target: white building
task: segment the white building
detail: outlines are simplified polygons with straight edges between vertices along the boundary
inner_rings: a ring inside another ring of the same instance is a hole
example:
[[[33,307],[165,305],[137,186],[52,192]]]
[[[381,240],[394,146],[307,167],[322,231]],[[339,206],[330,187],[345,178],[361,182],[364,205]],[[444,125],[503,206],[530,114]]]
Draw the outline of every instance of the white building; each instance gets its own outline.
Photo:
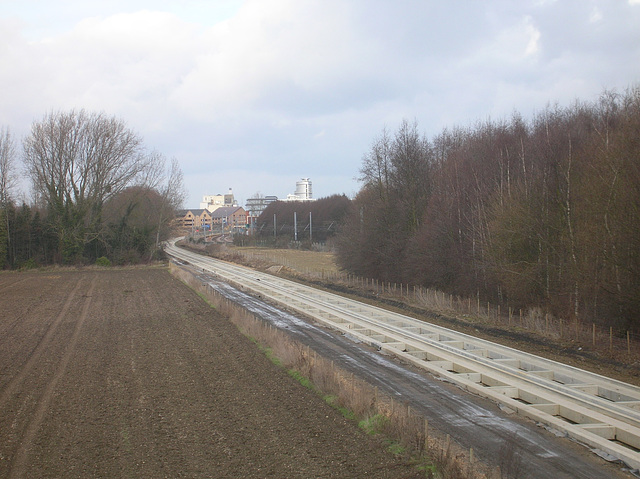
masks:
[[[250,198],[246,200],[245,210],[249,212],[250,216],[254,217],[258,217],[266,208],[270,204],[278,200],[277,196],[270,195],[272,196],[258,196],[254,198]]]
[[[301,180],[296,182],[296,190],[294,194],[287,195],[286,201],[315,201],[312,195],[312,184],[310,178],[302,178]]]
[[[215,195],[204,196],[202,201],[200,204],[200,209],[207,209],[210,213],[221,207],[238,206],[236,202],[231,188],[230,187],[228,193],[224,195],[219,194]]]

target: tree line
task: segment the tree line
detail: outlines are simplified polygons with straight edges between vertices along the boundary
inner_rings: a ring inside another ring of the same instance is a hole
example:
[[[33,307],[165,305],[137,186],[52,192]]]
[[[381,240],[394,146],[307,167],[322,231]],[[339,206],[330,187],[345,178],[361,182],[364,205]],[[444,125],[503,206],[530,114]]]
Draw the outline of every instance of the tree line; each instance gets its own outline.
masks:
[[[101,113],[74,110],[67,112],[51,112],[32,124],[30,133],[23,139],[21,153],[8,127],[0,128],[0,261],[0,265],[12,268],[44,264],[80,264],[93,263],[100,257],[119,264],[150,260],[159,253],[161,241],[167,238],[172,219],[185,198],[182,173],[176,159],[169,161],[160,153],[145,148],[142,138],[121,120]],[[31,197],[18,203],[17,180],[22,172],[31,183]]]
[[[352,202],[344,195],[336,195],[338,194],[312,201],[277,201],[269,204],[257,219],[253,231],[255,238],[263,242],[267,240],[271,243],[278,246],[288,246],[295,238],[304,246],[310,248],[312,242],[320,242],[324,243],[331,239],[337,232]]]
[[[541,307],[559,317],[598,322],[629,328],[635,326],[640,316],[640,87],[633,87],[622,93],[606,91],[594,102],[577,101],[570,106],[549,105],[527,121],[516,111],[509,119],[480,121],[469,127],[446,128],[431,139],[420,133],[417,123],[404,121],[393,135],[384,129],[364,156],[360,171],[361,186],[336,243],[340,266],[357,275],[436,288],[455,294],[477,296],[515,307]]]

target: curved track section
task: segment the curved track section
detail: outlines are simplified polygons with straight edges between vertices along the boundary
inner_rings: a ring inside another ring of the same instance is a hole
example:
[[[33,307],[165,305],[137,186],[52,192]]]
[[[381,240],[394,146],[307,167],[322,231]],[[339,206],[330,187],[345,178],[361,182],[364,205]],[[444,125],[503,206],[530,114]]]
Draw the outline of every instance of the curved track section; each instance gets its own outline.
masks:
[[[236,284],[262,297],[284,305],[343,332],[356,340],[365,342],[411,362],[468,390],[493,400],[524,416],[535,420],[591,447],[624,461],[631,468],[640,469],[640,388],[628,384],[464,334],[267,274],[184,250],[172,244],[165,249],[168,254]]]

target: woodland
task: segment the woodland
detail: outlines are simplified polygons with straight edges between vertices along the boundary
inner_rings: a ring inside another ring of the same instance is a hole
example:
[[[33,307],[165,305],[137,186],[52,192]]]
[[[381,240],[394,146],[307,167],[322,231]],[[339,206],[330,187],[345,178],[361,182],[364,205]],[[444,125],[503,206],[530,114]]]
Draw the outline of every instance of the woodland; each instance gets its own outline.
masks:
[[[287,247],[293,238],[297,240],[301,248],[311,249],[313,243],[325,243],[336,235],[351,205],[351,200],[344,195],[334,195],[313,201],[277,201],[269,204],[257,219],[255,226],[256,237],[266,244]]]
[[[151,260],[161,254],[161,241],[168,237],[175,210],[182,202],[185,195],[182,173],[175,158],[169,162],[161,153],[147,150],[140,136],[119,119],[83,110],[51,112],[32,124],[30,133],[23,139],[21,152],[7,127],[0,128],[0,267],[27,268],[50,264],[90,264],[97,261],[103,264],[125,264]],[[19,158],[24,173],[31,184],[32,197],[20,205],[16,198],[17,182],[20,173]]]
[[[275,202],[266,209],[255,224],[256,241],[287,247],[296,238],[300,247],[311,248],[315,242],[330,243],[343,270],[361,277],[438,289],[456,295],[474,297],[515,308],[541,308],[555,316],[634,329],[640,315],[640,85],[622,92],[604,91],[595,102],[576,101],[569,106],[550,104],[527,119],[516,111],[507,119],[478,121],[468,126],[446,128],[430,138],[420,131],[417,121],[403,121],[394,132],[383,129],[363,156],[360,171],[361,189],[353,200],[339,194],[312,202]],[[120,120],[82,110],[50,113],[32,124],[31,132],[22,142],[22,160],[34,197],[20,205],[14,196],[17,177],[17,146],[8,128],[0,128],[0,262],[11,269],[50,263],[87,264],[101,259],[120,264],[152,259],[161,253],[161,241],[168,237],[174,213],[185,197],[182,174],[175,159],[169,164],[161,153],[146,150],[141,138]]]
[[[417,122],[404,121],[394,133],[383,129],[363,157],[359,178],[362,185],[335,240],[338,260],[343,269],[360,276],[379,280],[432,287],[457,295],[478,297],[515,307],[540,307],[559,317],[633,328],[640,317],[640,87],[636,86],[621,93],[605,90],[595,102],[576,101],[568,107],[550,104],[527,119],[515,111],[509,119],[479,121],[467,127],[447,128],[430,138],[420,132]]]

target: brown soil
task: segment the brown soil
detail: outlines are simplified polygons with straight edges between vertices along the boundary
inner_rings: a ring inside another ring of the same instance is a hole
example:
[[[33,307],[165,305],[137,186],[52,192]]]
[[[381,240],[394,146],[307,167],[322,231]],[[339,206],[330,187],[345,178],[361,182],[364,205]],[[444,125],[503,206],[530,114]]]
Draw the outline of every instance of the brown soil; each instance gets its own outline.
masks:
[[[82,478],[91,477],[134,477],[355,478],[360,477],[383,478],[422,477],[406,459],[391,455],[379,440],[368,435],[268,360],[247,338],[179,281],[171,277],[164,268],[122,269],[13,273],[0,276],[0,477]]]

